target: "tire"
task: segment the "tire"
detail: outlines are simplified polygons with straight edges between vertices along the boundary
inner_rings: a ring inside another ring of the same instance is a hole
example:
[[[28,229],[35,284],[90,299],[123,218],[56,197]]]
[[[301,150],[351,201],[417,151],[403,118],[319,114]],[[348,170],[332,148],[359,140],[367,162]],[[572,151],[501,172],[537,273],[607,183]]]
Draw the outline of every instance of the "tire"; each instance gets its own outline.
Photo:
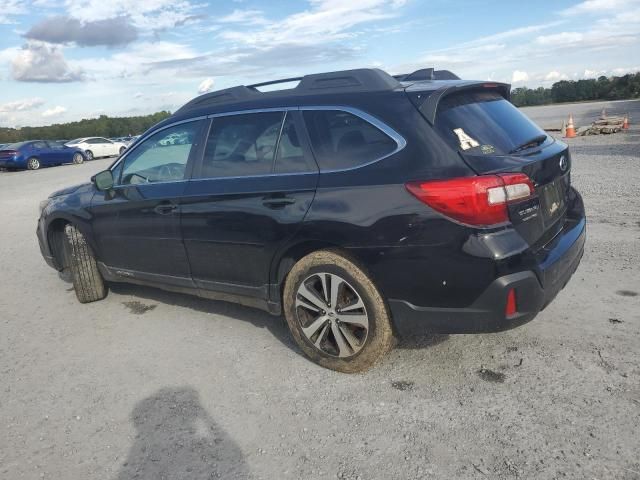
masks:
[[[121,156],[126,150],[126,147],[121,147],[119,151],[119,155]]]
[[[83,163],[84,161],[84,156],[80,153],[75,153],[72,160],[74,165],[75,164],[78,165]]]
[[[70,269],[72,281],[76,295],[80,303],[88,303],[103,299],[107,294],[107,288],[101,275],[98,269],[96,260],[92,252],[83,235],[72,225],[65,226],[65,259],[66,266]]]
[[[94,158],[93,152],[91,150],[87,150],[86,152],[85,150],[85,155],[87,160],[93,160]]]
[[[27,160],[27,169],[30,170],[35,170],[39,169],[41,165],[38,158],[34,157],[32,157]]]
[[[300,349],[312,360],[323,367],[345,373],[355,373],[367,370],[391,350],[395,342],[388,308],[382,296],[366,272],[352,259],[340,252],[332,250],[322,250],[310,254],[298,261],[287,276],[283,294],[284,315],[293,337]],[[337,298],[337,302],[331,305],[332,298]],[[312,303],[306,300],[313,296]]]

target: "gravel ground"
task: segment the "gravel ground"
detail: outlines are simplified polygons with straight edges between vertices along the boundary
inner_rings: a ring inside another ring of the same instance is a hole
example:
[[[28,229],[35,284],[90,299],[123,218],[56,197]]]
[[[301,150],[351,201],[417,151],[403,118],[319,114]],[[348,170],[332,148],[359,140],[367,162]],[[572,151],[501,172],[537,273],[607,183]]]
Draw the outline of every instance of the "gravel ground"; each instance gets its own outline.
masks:
[[[39,201],[52,190],[84,180],[110,163],[106,160],[33,172],[0,173],[0,288],[0,422],[0,478],[110,479],[301,478],[309,479],[538,478],[640,479],[640,196],[640,128],[622,134],[572,139],[574,183],[584,195],[590,221],[585,257],[574,278],[553,303],[532,322],[516,330],[492,335],[429,336],[403,340],[382,364],[364,375],[344,375],[325,370],[302,358],[281,321],[257,310],[134,286],[115,286],[104,301],[81,306],[70,287],[40,257],[34,232]],[[531,115],[539,120],[550,115],[544,108]]]

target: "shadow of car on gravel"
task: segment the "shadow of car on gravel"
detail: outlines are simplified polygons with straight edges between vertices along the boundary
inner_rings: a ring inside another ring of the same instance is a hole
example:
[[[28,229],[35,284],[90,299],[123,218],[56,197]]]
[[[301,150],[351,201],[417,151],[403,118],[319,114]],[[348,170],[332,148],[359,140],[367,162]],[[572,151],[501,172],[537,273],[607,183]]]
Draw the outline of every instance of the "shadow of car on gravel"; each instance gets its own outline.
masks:
[[[137,297],[135,298],[186,308],[205,313],[225,316],[235,319],[248,322],[259,328],[267,328],[270,333],[285,346],[306,358],[294,343],[283,316],[277,317],[256,308],[247,307],[239,304],[215,300],[205,299],[194,296],[166,291],[150,287],[121,283],[113,283],[108,286],[112,292],[119,295]],[[424,349],[441,343],[449,339],[449,335],[437,334],[423,334],[425,335],[399,336],[396,348],[405,349]],[[131,310],[129,304],[125,306]]]
[[[132,411],[131,419],[136,429],[135,440],[115,480],[127,480],[136,479],[145,480],[186,478],[193,480],[218,478],[227,479],[244,479],[249,477],[249,471],[240,448],[226,432],[218,426],[200,403],[198,393],[190,387],[164,388],[139,402]]]

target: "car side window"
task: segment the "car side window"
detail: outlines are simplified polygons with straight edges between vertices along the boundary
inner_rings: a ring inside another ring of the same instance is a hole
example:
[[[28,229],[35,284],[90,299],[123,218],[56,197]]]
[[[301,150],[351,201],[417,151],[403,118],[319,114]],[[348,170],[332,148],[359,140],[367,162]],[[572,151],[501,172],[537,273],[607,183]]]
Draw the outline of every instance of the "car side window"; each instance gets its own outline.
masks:
[[[201,125],[202,121],[194,121],[167,128],[156,133],[137,145],[125,157],[122,169],[120,185],[139,184],[184,180],[186,168],[190,154]],[[168,142],[168,138],[173,138],[177,135],[184,140],[180,143]]]
[[[327,170],[351,168],[377,160],[391,153],[397,148],[397,144],[394,140],[381,130],[367,121],[353,114],[337,110],[310,110],[302,112],[310,138],[313,151],[321,170]]]
[[[38,141],[40,142],[33,142],[31,145],[32,148],[37,149],[44,149],[48,148],[46,143],[44,142]]]
[[[283,118],[284,112],[265,112],[259,113],[243,114],[219,117],[213,119],[206,146],[201,170],[197,176],[201,178],[212,178],[271,174],[275,152]]]
[[[57,142],[50,142],[52,141],[48,142],[47,143],[50,149],[60,150],[63,149],[63,145]]]
[[[281,136],[279,141],[274,170],[274,173],[300,173],[317,171],[317,167],[311,158],[305,155],[300,140],[301,136],[296,126],[292,112],[288,112],[286,116]]]

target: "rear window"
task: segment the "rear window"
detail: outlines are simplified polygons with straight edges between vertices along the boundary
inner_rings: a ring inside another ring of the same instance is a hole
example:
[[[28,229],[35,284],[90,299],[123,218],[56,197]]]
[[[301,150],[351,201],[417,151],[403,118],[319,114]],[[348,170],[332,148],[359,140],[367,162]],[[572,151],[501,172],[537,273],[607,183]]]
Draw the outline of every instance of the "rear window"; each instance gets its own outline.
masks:
[[[15,143],[6,145],[2,148],[5,150],[17,150],[26,145],[29,142],[18,142],[20,143]]]
[[[317,110],[313,111],[304,111],[304,118],[310,138],[314,154],[321,170],[343,169],[356,167],[379,159],[395,151],[397,145],[395,141],[375,126],[360,117],[347,112],[335,110]]]
[[[455,148],[467,154],[478,155],[505,155],[515,151],[532,140],[547,134],[532,122],[513,105],[496,92],[475,91],[451,95],[443,99],[439,105],[435,126],[442,136]]]

